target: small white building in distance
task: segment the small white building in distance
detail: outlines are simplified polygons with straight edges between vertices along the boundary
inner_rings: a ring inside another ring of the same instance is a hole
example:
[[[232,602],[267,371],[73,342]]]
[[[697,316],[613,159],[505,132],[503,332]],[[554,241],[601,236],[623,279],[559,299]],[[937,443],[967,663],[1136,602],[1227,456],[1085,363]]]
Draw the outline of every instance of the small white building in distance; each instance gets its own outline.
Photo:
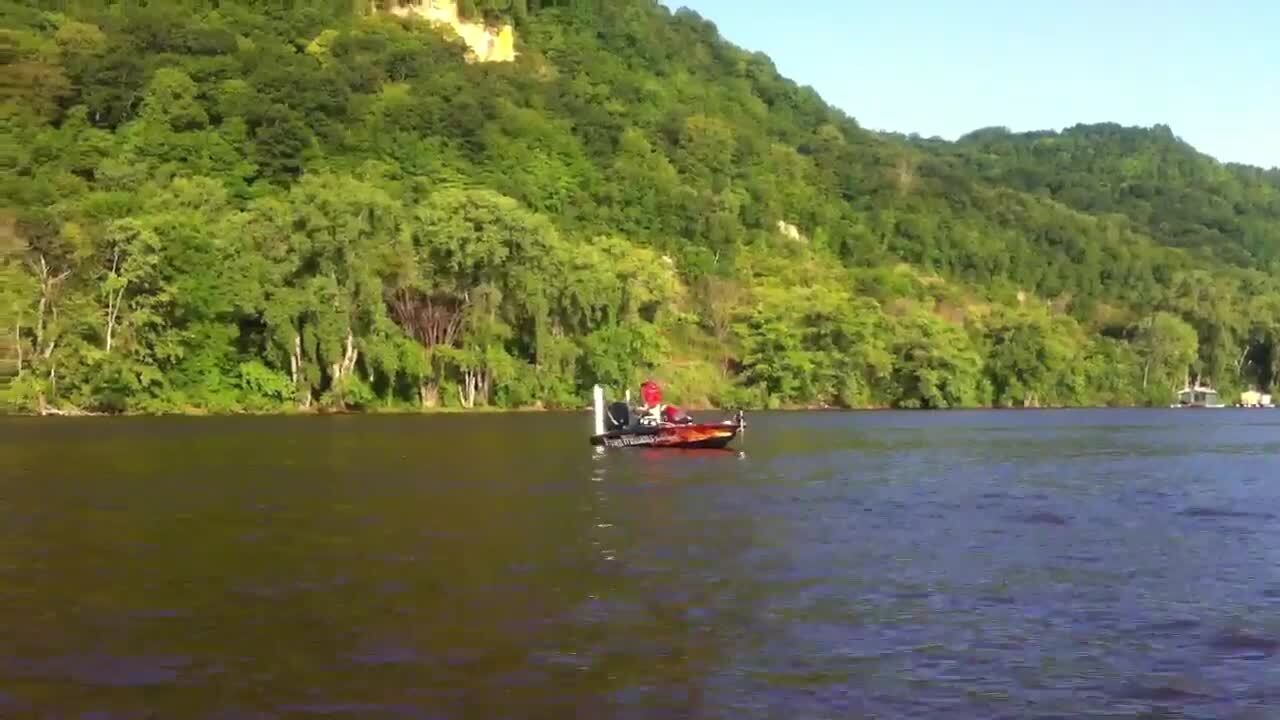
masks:
[[[1240,402],[1240,406],[1245,407],[1273,407],[1272,396],[1268,394],[1261,393],[1256,390],[1249,390],[1241,393]]]

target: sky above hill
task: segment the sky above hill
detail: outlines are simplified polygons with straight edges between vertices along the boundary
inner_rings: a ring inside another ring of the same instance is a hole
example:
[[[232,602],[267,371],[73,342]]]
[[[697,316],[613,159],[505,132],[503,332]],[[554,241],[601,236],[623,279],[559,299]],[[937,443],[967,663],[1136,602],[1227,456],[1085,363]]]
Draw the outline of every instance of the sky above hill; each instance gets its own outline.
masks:
[[[867,128],[954,139],[968,131],[987,126],[1005,126],[1015,131],[1058,129],[1079,123],[1116,122],[1127,125],[1167,124],[1179,137],[1220,160],[1280,168],[1280,39],[1280,2],[1269,0],[1123,0],[969,0],[663,0],[672,9],[687,6],[713,22],[731,43],[770,55],[783,75],[815,89],[829,102],[845,110]]]

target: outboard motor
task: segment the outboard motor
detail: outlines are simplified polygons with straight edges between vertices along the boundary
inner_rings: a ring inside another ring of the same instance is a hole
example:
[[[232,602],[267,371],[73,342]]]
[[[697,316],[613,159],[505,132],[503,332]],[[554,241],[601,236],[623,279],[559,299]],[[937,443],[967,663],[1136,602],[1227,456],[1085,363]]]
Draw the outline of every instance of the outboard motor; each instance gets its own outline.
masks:
[[[612,431],[627,429],[631,424],[631,415],[629,405],[625,402],[614,402],[609,405],[607,409],[605,421],[606,431]]]

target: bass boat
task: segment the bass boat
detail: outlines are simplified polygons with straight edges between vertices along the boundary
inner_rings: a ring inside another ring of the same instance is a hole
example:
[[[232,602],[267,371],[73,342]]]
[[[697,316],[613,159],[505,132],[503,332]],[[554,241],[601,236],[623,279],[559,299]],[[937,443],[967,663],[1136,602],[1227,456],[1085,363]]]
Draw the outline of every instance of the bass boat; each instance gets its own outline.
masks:
[[[593,388],[594,433],[590,437],[590,445],[609,448],[642,447],[689,449],[723,449],[738,436],[745,426],[743,413],[739,410],[733,419],[715,423],[682,422],[676,423],[651,421],[647,418],[633,418],[628,402],[613,402],[606,407],[602,388],[598,385]]]

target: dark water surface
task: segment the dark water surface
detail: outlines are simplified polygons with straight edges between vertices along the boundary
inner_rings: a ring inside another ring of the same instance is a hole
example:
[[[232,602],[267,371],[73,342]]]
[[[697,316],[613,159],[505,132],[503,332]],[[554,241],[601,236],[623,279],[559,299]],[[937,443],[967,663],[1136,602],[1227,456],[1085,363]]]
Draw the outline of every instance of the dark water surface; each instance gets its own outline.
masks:
[[[617,450],[597,455],[586,443],[586,415],[82,420],[0,419],[0,717],[77,718],[902,718],[1280,718],[1280,410],[754,414],[738,452]]]

